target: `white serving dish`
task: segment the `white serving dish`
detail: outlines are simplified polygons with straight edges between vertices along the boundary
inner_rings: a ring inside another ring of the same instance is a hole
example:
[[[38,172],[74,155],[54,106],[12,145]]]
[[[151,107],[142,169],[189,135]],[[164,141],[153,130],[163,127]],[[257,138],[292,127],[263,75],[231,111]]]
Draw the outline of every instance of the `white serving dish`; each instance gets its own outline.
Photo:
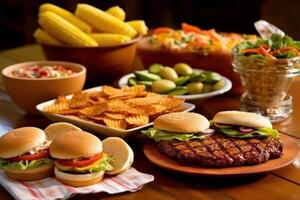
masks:
[[[220,95],[228,91],[232,88],[232,82],[227,78],[223,76],[221,76],[224,81],[224,87],[218,90],[206,93],[197,94],[191,95],[174,95],[178,98],[182,98],[188,100],[195,100],[198,102],[200,102],[214,96]],[[119,79],[118,86],[121,88],[127,86],[128,79],[135,76],[133,75],[135,74],[132,73],[125,75]],[[201,71],[203,70],[194,69],[193,70],[197,71]],[[146,71],[148,70],[143,70]]]
[[[39,111],[49,119],[55,122],[68,122],[73,124],[96,135],[109,136],[113,136],[120,137],[124,138],[129,136],[136,132],[140,131],[140,130],[149,126],[153,125],[153,123],[149,123],[145,125],[125,130],[117,129],[108,127],[104,125],[98,124],[94,122],[85,120],[75,116],[71,116],[58,114],[55,114],[43,112],[43,108],[54,103],[55,100],[56,99],[44,102],[37,105],[36,108]],[[192,111],[195,107],[196,106],[190,103],[184,103],[185,112]],[[101,91],[102,87],[100,85],[99,87],[95,87],[90,89],[85,90],[82,92],[86,92]],[[68,95],[67,97],[69,100],[72,96],[73,95]]]

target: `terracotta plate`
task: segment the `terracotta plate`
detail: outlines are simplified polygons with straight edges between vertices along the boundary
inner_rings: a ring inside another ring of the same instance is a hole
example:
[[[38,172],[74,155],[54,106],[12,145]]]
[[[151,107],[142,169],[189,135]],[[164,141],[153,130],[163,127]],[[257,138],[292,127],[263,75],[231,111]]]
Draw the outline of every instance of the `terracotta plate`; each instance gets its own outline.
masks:
[[[243,175],[252,174],[263,173],[278,169],[286,166],[293,162],[296,159],[300,152],[300,149],[296,142],[290,137],[282,134],[281,139],[284,145],[283,152],[283,156],[277,159],[273,159],[261,164],[252,166],[231,167],[227,168],[206,168],[193,165],[189,165],[183,164],[178,161],[172,159],[161,153],[158,148],[154,142],[148,143],[144,145],[144,153],[149,160],[153,163],[163,168],[174,171],[184,173],[196,175],[215,176],[228,176]]]

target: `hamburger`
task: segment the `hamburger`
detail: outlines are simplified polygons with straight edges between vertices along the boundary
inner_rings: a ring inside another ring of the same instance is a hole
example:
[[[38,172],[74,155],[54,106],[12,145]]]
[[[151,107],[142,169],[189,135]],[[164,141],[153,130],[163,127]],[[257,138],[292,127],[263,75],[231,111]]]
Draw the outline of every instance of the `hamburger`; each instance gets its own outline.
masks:
[[[275,129],[273,129],[271,122],[266,118],[258,114],[249,112],[237,111],[223,111],[216,114],[212,120],[212,124],[217,131],[226,135],[230,137],[247,138],[260,137],[266,137],[271,136],[275,138],[279,138],[279,132]]]
[[[272,128],[272,124],[265,118],[256,114],[237,111],[227,111],[216,114],[211,123],[213,124],[209,129],[210,123],[204,116],[194,113],[172,113],[161,116],[155,119],[153,128],[143,131],[143,133],[157,142],[157,146],[162,153],[169,157],[186,164],[193,164],[198,166],[214,168],[219,168],[248,165],[256,165],[267,161],[267,160],[280,157],[282,154],[283,145],[280,141],[278,131]]]
[[[53,162],[50,158],[49,151],[49,146],[51,141],[47,140],[44,131],[38,128],[32,127],[24,127],[9,131],[0,138],[0,169],[4,171],[7,176],[13,179],[23,181],[29,181],[38,180],[53,175]]]
[[[62,183],[76,187],[91,185],[100,182],[102,179],[106,170],[112,170],[113,168],[110,163],[110,158],[106,154],[102,152],[102,142],[95,136],[87,132],[74,130],[62,133],[56,136],[54,140],[50,146],[50,152],[51,156],[55,159],[55,166],[54,171],[56,179]]]
[[[173,113],[170,113],[162,115],[155,119],[153,123],[153,128],[147,129],[149,130],[142,131],[145,135],[153,139],[157,142],[164,140],[176,140],[185,141],[193,139],[201,139],[212,133],[213,129],[209,129],[211,123],[204,116],[196,113],[188,112],[177,112]]]

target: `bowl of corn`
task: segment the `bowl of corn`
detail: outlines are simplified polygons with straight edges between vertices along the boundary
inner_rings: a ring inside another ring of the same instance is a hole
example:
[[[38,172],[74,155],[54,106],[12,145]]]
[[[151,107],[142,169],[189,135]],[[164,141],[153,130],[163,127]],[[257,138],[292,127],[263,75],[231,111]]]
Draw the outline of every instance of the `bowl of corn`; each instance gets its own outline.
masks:
[[[125,13],[123,9],[117,6],[112,7],[105,11],[99,9],[87,4],[78,4],[74,13],[68,11],[53,4],[45,3],[40,6],[38,23],[40,27],[35,31],[34,36],[36,40],[41,46],[47,60],[57,60],[68,61],[83,64],[87,69],[87,86],[97,85],[116,80],[122,76],[135,70],[132,65],[136,52],[138,42],[142,36],[147,34],[148,29],[143,20],[125,21]]]

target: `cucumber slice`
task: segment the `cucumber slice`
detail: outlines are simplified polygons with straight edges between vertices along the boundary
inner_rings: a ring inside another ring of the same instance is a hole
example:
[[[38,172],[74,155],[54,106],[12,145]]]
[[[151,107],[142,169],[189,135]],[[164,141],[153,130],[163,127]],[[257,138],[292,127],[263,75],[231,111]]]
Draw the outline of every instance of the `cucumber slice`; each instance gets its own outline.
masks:
[[[187,94],[187,90],[186,87],[180,86],[177,87],[166,92],[167,94],[172,95],[183,95]]]
[[[178,78],[174,81],[177,86],[181,86],[188,82],[188,80],[191,78],[188,76],[182,76]]]
[[[161,80],[161,77],[155,74],[150,73],[145,71],[135,71],[134,73],[136,77],[139,81],[152,81]]]
[[[155,63],[151,65],[148,70],[150,73],[158,74],[159,72],[163,67],[163,65],[158,63]]]
[[[136,78],[134,77],[132,77],[128,79],[127,84],[128,86],[132,86],[137,85],[138,82]]]
[[[221,76],[217,73],[215,72],[205,71],[207,72],[203,72],[200,74],[206,78],[202,81],[205,83],[215,83],[221,80]]]
[[[203,82],[206,78],[204,74],[202,73],[198,73],[200,72],[196,73],[193,73],[190,77],[189,82]]]
[[[151,87],[153,83],[152,81],[138,81],[138,84],[141,84],[147,86],[147,87]]]

